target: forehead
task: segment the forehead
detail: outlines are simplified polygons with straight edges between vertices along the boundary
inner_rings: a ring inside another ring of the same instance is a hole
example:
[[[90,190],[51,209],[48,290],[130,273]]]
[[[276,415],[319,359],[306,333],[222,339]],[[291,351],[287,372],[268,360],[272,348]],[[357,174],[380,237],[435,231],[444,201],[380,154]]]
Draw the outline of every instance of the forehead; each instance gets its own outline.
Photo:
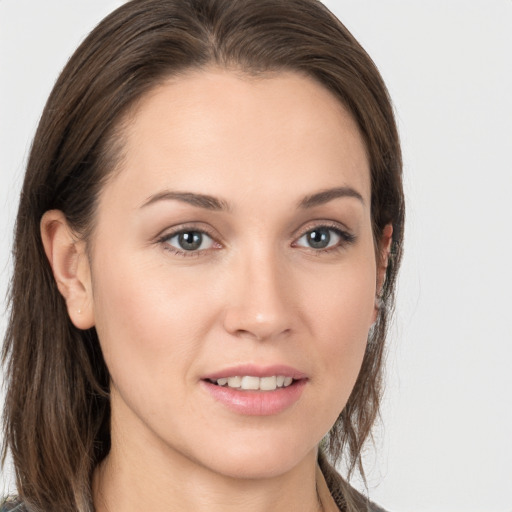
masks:
[[[274,190],[282,197],[293,191],[307,195],[313,190],[341,186],[353,186],[369,203],[370,187],[369,166],[365,147],[356,122],[338,99],[324,87],[311,78],[290,71],[254,77],[221,69],[191,71],[168,80],[143,97],[131,114],[124,130],[124,155],[117,181],[129,184],[142,196],[148,196],[166,188],[189,190],[200,187],[201,192],[222,197],[226,191],[222,187],[229,183],[233,191],[269,194]]]

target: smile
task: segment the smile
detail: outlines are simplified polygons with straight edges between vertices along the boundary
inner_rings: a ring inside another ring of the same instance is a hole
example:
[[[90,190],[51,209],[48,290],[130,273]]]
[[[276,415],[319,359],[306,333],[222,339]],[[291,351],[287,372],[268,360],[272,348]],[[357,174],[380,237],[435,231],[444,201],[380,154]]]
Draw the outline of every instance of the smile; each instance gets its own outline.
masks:
[[[274,391],[279,388],[285,388],[291,385],[294,379],[292,377],[280,375],[261,377],[247,375],[245,376],[235,376],[216,379],[209,379],[212,383],[222,387],[228,387],[233,389],[263,391]]]
[[[253,416],[268,416],[282,413],[298,402],[309,381],[309,376],[296,368],[285,364],[262,365],[248,364],[243,364],[220,369],[201,378],[201,387],[218,403],[238,414]]]

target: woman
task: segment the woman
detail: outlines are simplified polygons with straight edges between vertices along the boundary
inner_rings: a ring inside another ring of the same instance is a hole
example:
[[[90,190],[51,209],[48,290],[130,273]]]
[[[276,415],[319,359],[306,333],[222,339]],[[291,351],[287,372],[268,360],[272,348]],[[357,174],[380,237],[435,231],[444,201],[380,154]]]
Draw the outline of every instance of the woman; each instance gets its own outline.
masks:
[[[378,411],[384,337],[402,248],[403,200],[399,141],[386,88],[372,61],[340,22],[316,0],[133,0],[107,17],[75,52],[57,82],[45,108],[30,155],[17,220],[10,323],[4,346],[8,383],[4,433],[14,461],[19,499],[3,506],[25,510],[206,510],[293,511],[380,510],[341,479],[330,465],[343,458],[351,473],[360,463],[361,450]]]

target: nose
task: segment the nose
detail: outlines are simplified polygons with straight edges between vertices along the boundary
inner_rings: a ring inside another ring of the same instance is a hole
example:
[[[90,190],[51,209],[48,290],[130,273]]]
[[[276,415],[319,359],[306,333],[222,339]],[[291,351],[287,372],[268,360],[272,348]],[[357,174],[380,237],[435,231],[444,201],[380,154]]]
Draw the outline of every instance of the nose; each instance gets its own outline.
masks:
[[[236,269],[231,274],[230,285],[227,294],[227,304],[224,317],[224,327],[226,331],[235,336],[242,338],[249,338],[261,341],[285,337],[291,333],[294,328],[294,310],[291,297],[293,296],[293,280],[289,278],[285,263],[279,261],[275,255],[253,255],[249,258],[240,257],[240,262],[235,265]]]

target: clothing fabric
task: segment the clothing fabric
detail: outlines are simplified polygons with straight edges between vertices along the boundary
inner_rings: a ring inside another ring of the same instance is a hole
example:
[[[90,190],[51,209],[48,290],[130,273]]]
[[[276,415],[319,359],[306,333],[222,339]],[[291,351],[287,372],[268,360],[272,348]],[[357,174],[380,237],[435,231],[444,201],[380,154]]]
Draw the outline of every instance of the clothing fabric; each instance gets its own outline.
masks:
[[[17,499],[13,498],[6,498],[0,505],[0,512],[26,512],[25,508]]]
[[[316,485],[318,498],[320,503],[322,507],[322,512],[339,512],[340,510],[333,497],[331,493],[321,469],[319,465],[317,465],[316,474]]]
[[[348,484],[328,461],[325,455],[320,450],[318,458],[318,462],[321,473],[326,484],[327,491],[329,495],[326,500],[330,497],[336,506],[334,512],[342,512],[346,511],[347,501],[345,497],[349,495],[349,491],[358,512],[386,512],[386,511],[355,490]],[[325,508],[320,491],[320,486],[317,479],[317,491],[321,499],[321,502],[326,512],[331,512],[330,508]]]

